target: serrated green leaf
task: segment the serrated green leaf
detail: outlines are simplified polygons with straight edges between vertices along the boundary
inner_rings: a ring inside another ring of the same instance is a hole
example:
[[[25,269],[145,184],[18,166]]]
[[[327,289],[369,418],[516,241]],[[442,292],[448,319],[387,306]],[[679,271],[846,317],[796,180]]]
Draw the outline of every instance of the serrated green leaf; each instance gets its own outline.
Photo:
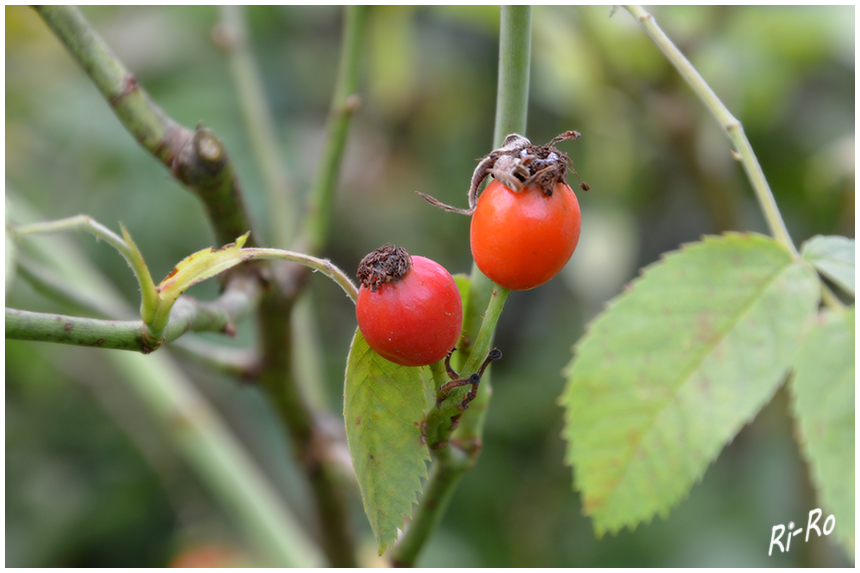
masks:
[[[405,519],[412,515],[412,507],[421,489],[420,479],[427,477],[426,460],[431,459],[423,437],[423,426],[427,405],[420,369],[400,366],[381,357],[368,346],[360,331],[356,330],[348,358],[345,383],[344,412],[349,449],[360,488],[365,510],[378,543],[380,554],[396,540],[398,528],[403,529]]]
[[[805,242],[802,248],[802,256],[815,266],[817,270],[853,296],[855,296],[855,240],[841,236],[822,236],[818,235]]]
[[[238,237],[235,243],[228,244],[217,250],[211,247],[194,253],[180,261],[167,277],[158,285],[157,289],[162,300],[172,302],[190,287],[197,283],[217,275],[241,263],[250,257],[240,250],[247,240],[250,232]]]
[[[816,311],[819,284],[813,270],[770,238],[757,235],[731,234],[688,245],[646,269],[642,277],[590,325],[589,332],[581,339],[568,371],[568,384],[561,401],[566,409],[567,462],[574,466],[575,487],[582,492],[584,512],[592,516],[597,534],[635,525],[658,514],[663,516],[688,493],[720,451],[772,396],[792,364],[806,318]]]
[[[855,315],[853,307],[849,312],[826,312],[821,315],[805,337],[795,363],[794,377],[789,387],[793,396],[793,406],[798,425],[801,448],[809,462],[812,480],[826,515],[832,514],[836,517],[835,533],[853,559],[854,555],[855,513]]]

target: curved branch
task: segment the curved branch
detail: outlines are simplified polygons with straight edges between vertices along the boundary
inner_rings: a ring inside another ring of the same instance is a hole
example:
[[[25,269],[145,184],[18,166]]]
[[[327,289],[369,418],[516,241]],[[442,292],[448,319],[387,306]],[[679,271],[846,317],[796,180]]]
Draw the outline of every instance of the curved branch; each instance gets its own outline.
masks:
[[[223,144],[213,133],[199,126],[193,131],[177,123],[153,102],[135,78],[112,53],[104,41],[91,27],[78,9],[68,6],[35,6],[36,11],[93,81],[125,128],[142,146],[171,171],[176,178],[203,201],[220,243],[225,244],[252,228],[234,171]]]
[[[297,263],[314,271],[319,272],[331,279],[338,284],[348,297],[355,303],[358,296],[358,289],[348,276],[339,268],[328,260],[290,251],[286,251],[278,249],[256,248],[242,249],[242,254],[246,256],[246,260],[279,260]]]
[[[788,232],[765,176],[749,141],[744,132],[741,122],[734,117],[704,79],[657,24],[653,16],[640,6],[632,5],[625,7],[637,20],[643,29],[669,60],[719,122],[736,147],[742,163],[770,229],[771,235],[796,257],[800,256]]]

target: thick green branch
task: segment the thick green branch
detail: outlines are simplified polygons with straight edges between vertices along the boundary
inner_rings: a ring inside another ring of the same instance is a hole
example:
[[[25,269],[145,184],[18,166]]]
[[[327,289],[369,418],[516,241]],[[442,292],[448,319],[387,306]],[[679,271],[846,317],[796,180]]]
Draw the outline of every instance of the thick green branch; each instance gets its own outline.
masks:
[[[35,9],[93,81],[125,128],[148,151],[169,169],[184,185],[201,198],[212,222],[219,242],[224,245],[252,228],[245,207],[237,180],[223,144],[215,135],[199,126],[193,131],[178,124],[165,114],[150,98],[134,77],[112,53],[102,38],[96,33],[78,10],[69,6],[37,6]]]
[[[501,10],[500,25],[500,38],[497,103],[493,144],[493,149],[501,147],[506,136],[512,133],[518,133],[524,136],[526,131],[530,70],[530,58],[532,11],[531,6],[503,6]]]
[[[336,478],[337,472],[330,460],[329,450],[330,446],[313,413],[293,376],[294,344],[290,318],[293,300],[277,296],[274,292],[263,298],[258,315],[259,338],[261,342],[260,384],[266,388],[290,435],[294,456],[305,473],[310,485],[318,516],[319,541],[331,567],[350,567],[356,565],[354,544],[345,490]]]
[[[735,146],[771,232],[772,236],[795,255],[799,256],[785,225],[765,176],[740,122],[733,116],[704,79],[657,24],[653,16],[640,6],[624,6],[638,21],[644,30],[672,63],[702,101],[718,120]]]
[[[126,350],[148,353],[190,331],[233,332],[234,322],[249,312],[255,305],[260,293],[258,283],[251,278],[237,277],[231,281],[231,287],[214,302],[201,302],[189,297],[180,297],[171,311],[170,320],[161,340],[153,340],[147,334],[142,320],[116,321],[33,312],[6,308],[5,315],[6,338],[13,339],[51,342],[92,347]]]

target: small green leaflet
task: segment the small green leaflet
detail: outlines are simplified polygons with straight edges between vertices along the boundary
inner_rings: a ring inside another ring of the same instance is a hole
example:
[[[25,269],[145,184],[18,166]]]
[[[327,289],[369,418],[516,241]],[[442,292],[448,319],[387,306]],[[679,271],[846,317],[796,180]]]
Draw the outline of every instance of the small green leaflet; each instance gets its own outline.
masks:
[[[841,236],[823,236],[817,235],[804,243],[801,250],[803,258],[807,260],[815,266],[817,270],[853,296],[855,295],[855,240]]]
[[[250,257],[242,248],[251,232],[248,232],[238,238],[235,243],[228,244],[217,250],[211,247],[194,253],[180,261],[162,282],[157,287],[161,299],[170,305],[186,290],[191,286],[209,278],[213,277],[245,261]]]
[[[421,489],[421,479],[427,477],[426,461],[431,459],[423,438],[423,424],[427,408],[427,402],[419,368],[402,367],[382,358],[368,346],[360,331],[356,330],[348,358],[345,383],[344,412],[349,450],[359,485],[365,510],[378,543],[380,555],[397,540],[397,529],[403,529],[405,519],[411,516],[412,508]]]
[[[793,380],[789,387],[793,396],[793,407],[798,427],[798,435],[804,455],[809,461],[811,476],[825,515],[833,514],[836,518],[835,533],[853,559],[855,542],[855,316],[853,307],[849,312],[826,312],[819,316],[805,337],[796,361]]]
[[[647,268],[629,290],[616,298],[592,324],[575,349],[575,357],[568,368],[568,384],[561,400],[566,412],[567,463],[573,464],[576,488],[581,491],[585,513],[592,516],[598,536],[667,513],[685,496],[730,439],[768,402],[793,363],[806,320],[817,310],[819,280],[807,262],[797,260],[773,239],[758,235],[733,233],[687,245]]]

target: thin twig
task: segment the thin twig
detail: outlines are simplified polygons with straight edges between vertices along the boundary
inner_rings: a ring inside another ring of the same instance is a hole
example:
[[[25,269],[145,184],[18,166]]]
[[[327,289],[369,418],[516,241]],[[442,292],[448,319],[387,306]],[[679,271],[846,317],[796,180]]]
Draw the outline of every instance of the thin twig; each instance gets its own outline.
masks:
[[[361,57],[367,7],[353,5],[346,8],[343,40],[341,50],[340,62],[327,124],[325,141],[308,199],[307,217],[299,239],[299,249],[313,254],[320,253],[326,242],[333,209],[333,199],[352,116],[359,106],[360,100],[357,94],[359,61]]]
[[[124,227],[122,227],[123,238],[119,237],[109,229],[86,215],[78,215],[70,218],[41,223],[26,225],[14,228],[13,232],[18,236],[30,234],[70,231],[85,231],[106,242],[120,253],[132,269],[137,279],[141,292],[141,316],[144,322],[151,322],[159,305],[159,296],[149,271],[139,250]]]
[[[799,255],[791,239],[764,174],[740,122],[733,116],[704,79],[657,24],[653,16],[640,6],[624,6],[637,20],[645,31],[671,62],[706,106],[711,111],[735,145],[758,201],[771,231],[771,235],[796,257]]]
[[[247,260],[279,260],[297,263],[329,277],[338,284],[351,300],[355,303],[358,295],[358,289],[348,276],[343,271],[328,260],[296,252],[277,249],[252,248],[241,250],[242,254],[247,256]]]

